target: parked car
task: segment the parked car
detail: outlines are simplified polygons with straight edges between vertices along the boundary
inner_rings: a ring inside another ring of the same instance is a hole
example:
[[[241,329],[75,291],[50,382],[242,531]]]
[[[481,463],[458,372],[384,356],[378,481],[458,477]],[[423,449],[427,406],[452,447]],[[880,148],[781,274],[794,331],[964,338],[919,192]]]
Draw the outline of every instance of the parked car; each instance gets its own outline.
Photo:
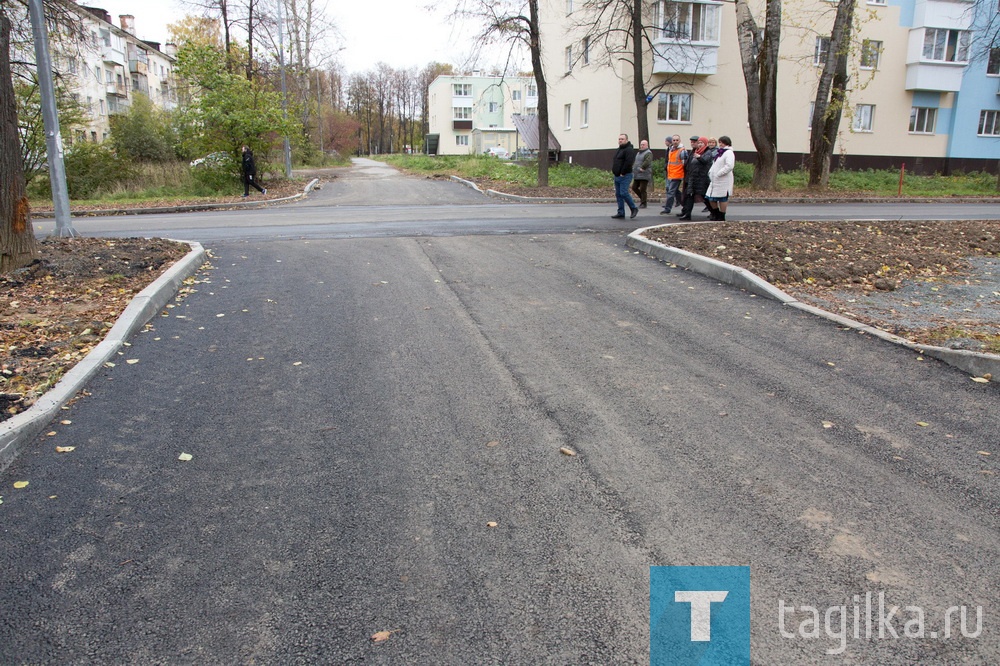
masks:
[[[496,157],[500,159],[510,159],[510,154],[507,149],[500,146],[489,147],[485,152],[485,154]]]
[[[190,162],[190,167],[196,167],[204,164],[207,167],[221,167],[226,165],[232,158],[227,152],[215,152],[201,158],[196,159]]]

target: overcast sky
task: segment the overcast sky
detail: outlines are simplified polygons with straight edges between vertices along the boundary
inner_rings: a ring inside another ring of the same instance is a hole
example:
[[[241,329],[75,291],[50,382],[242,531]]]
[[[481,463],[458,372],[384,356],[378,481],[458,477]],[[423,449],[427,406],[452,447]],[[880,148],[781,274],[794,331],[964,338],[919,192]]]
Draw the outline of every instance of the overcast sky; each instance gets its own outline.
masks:
[[[337,55],[348,73],[367,71],[381,60],[395,68],[422,67],[432,61],[449,62],[461,68],[471,53],[470,31],[454,30],[445,18],[453,3],[449,0],[438,4],[438,9],[429,10],[424,7],[425,0],[383,0],[371,4],[362,0],[328,0],[327,16],[336,23],[342,39],[333,39],[329,50],[344,47]],[[167,25],[196,10],[187,9],[180,0],[148,0],[142,3],[131,0],[88,0],[80,4],[103,8],[111,14],[114,24],[119,25],[119,14],[135,15],[137,38],[166,44],[167,38]],[[482,63],[486,67],[493,63]]]

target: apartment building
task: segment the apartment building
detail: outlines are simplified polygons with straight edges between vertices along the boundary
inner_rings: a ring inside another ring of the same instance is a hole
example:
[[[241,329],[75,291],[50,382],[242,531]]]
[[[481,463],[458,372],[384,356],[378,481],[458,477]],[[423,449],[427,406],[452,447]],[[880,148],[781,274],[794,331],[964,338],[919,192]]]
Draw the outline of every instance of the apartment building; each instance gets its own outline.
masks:
[[[512,114],[534,115],[537,111],[538,101],[537,87],[531,77],[509,77],[483,76],[476,72],[469,76],[440,75],[428,87],[428,119],[430,152],[441,155],[483,154],[490,148],[499,146],[514,155],[523,145],[511,119]]]
[[[857,0],[858,29],[853,38],[849,65],[850,91],[833,158],[833,168],[897,168],[902,164],[917,172],[997,169],[1000,158],[1000,50],[981,46],[986,26],[998,11],[997,0]],[[730,135],[739,159],[751,161],[754,151],[747,119],[746,94],[733,3],[704,0],[691,2],[655,0],[647,5],[653,48],[646,50],[644,64],[650,144],[662,150],[665,136],[679,133],[682,137]],[[562,146],[563,159],[607,168],[621,131],[638,143],[631,65],[609,55],[586,32],[586,0],[552,0],[541,5],[543,57],[549,89],[550,126]],[[825,0],[805,0],[784,6],[778,82],[778,148],[781,167],[796,168],[807,159],[813,103],[837,5]]]
[[[136,94],[144,94],[158,107],[169,110],[176,106],[177,100],[173,70],[177,48],[169,44],[162,51],[159,43],[141,40],[136,36],[134,15],[119,16],[120,25],[115,26],[107,10],[64,3],[79,16],[82,34],[62,28],[50,26],[50,48],[53,66],[60,80],[88,112],[86,126],[70,131],[63,127],[63,141],[68,144],[84,140],[99,142],[107,139],[110,133],[110,115],[127,111]],[[34,53],[25,54],[25,62],[34,62]]]

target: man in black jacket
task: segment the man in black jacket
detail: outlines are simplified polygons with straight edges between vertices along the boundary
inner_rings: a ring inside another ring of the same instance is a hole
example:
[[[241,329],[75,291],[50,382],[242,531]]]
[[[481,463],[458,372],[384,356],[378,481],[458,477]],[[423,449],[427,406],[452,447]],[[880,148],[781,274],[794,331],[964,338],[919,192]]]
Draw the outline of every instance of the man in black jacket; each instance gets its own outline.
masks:
[[[618,140],[619,146],[614,156],[612,171],[614,178],[615,191],[617,206],[617,213],[611,217],[619,220],[625,217],[624,208],[627,203],[631,213],[631,218],[635,218],[638,213],[638,209],[631,195],[629,190],[633,176],[633,167],[636,153],[626,134],[620,134]]]
[[[242,145],[242,164],[241,168],[244,182],[244,193],[243,198],[248,197],[250,185],[252,186],[264,195],[268,191],[256,182],[257,172],[254,157],[252,151],[247,145]]]

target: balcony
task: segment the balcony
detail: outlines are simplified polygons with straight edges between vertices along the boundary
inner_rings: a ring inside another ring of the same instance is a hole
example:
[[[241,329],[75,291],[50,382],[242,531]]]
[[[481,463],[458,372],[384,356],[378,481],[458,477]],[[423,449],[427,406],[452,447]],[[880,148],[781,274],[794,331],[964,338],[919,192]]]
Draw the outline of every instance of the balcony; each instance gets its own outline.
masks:
[[[106,94],[123,98],[127,97],[127,86],[123,83],[118,83],[110,82],[105,84],[106,88]]]
[[[453,120],[453,130],[457,131],[462,130],[471,130],[473,126],[473,120]]]
[[[102,48],[102,60],[107,63],[112,63],[124,67],[126,60],[124,51],[115,48],[109,45],[104,45]]]
[[[129,59],[129,70],[131,73],[148,74],[148,66],[147,61],[139,59]]]
[[[958,92],[961,88],[962,81],[966,63],[925,62],[907,63],[906,67],[905,90],[912,91]]]
[[[708,43],[661,41],[655,44],[655,50],[652,73],[657,74],[673,74],[708,75],[717,74],[719,43]]]

